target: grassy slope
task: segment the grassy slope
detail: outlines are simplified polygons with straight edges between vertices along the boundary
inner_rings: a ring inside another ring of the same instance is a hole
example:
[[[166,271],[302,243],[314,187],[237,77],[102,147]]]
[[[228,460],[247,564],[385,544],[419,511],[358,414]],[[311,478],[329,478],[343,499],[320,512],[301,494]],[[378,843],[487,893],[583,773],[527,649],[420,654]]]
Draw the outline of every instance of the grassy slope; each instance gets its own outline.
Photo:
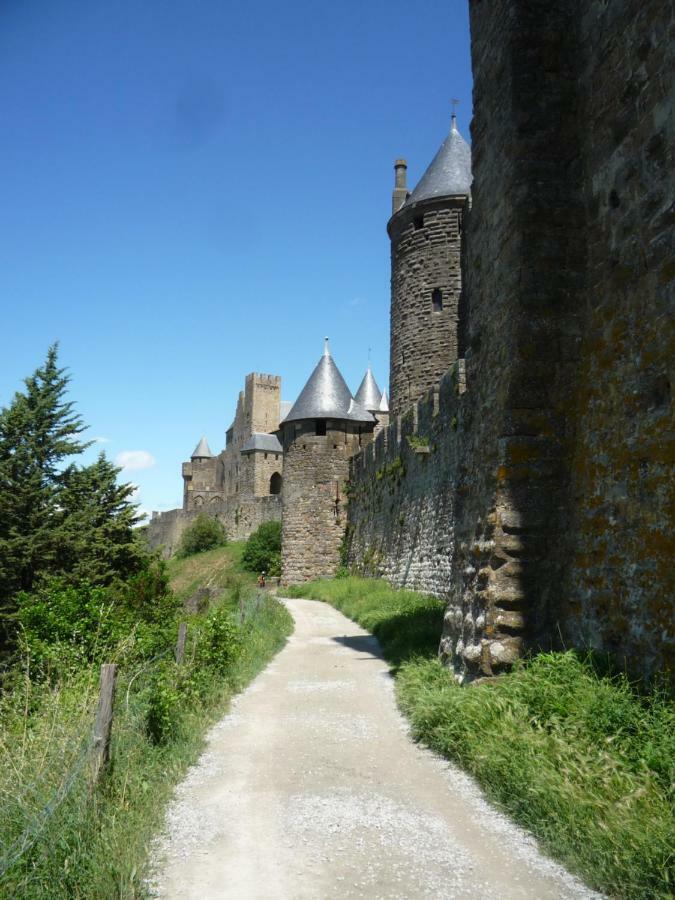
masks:
[[[225,547],[221,547],[183,559],[175,557],[168,561],[167,565],[171,588],[181,600],[186,599],[199,588],[207,584],[212,587],[225,589],[231,586],[234,578],[240,579],[244,584],[253,586],[256,582],[256,576],[241,567],[241,558],[245,545],[245,541],[228,543]]]
[[[37,843],[0,880],[0,896],[40,898],[131,898],[145,896],[144,867],[152,837],[161,823],[165,807],[176,784],[199,755],[207,728],[225,713],[231,695],[249,682],[283,645],[293,626],[289,613],[273,599],[251,597],[245,605],[247,613],[241,653],[223,678],[214,676],[199,701],[182,704],[178,738],[162,746],[149,742],[144,722],[153,678],[162,660],[144,671],[119,673],[113,731],[113,769],[105,785],[92,796],[87,785],[85,764],[64,799],[42,826],[41,810],[57,795],[66,774],[77,761],[83,735],[89,735],[95,705],[98,673],[89,670],[57,691],[45,691],[27,682],[25,695],[0,714],[0,844],[7,846],[28,827]],[[241,604],[226,587],[244,576],[237,568],[242,546],[232,545],[184,560],[172,560],[169,566],[174,590],[185,597],[207,581],[224,589],[218,602],[226,604],[237,619]],[[189,635],[199,631],[200,617],[190,619]],[[32,707],[29,717],[22,713]]]
[[[396,591],[380,580],[348,578],[316,582],[290,590],[291,595],[326,600],[373,632],[381,642],[385,655],[395,665],[398,701],[411,722],[414,736],[474,774],[492,800],[538,837],[547,851],[578,873],[593,887],[620,898],[664,898],[673,896],[672,848],[674,844],[672,791],[675,750],[675,710],[664,697],[640,698],[623,677],[598,676],[590,662],[571,653],[541,654],[528,665],[492,682],[462,688],[436,658],[443,604],[410,591]]]

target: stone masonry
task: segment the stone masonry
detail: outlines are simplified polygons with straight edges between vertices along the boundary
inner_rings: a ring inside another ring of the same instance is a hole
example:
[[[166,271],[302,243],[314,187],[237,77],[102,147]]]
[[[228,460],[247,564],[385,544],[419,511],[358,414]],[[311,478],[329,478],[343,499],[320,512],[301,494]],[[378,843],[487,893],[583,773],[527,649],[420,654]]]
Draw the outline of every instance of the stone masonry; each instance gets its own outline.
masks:
[[[340,563],[340,548],[345,531],[346,519],[346,499],[345,486],[349,473],[349,460],[372,435],[372,425],[368,430],[350,422],[326,421],[326,435],[317,435],[314,419],[300,422],[292,422],[284,426],[284,479],[282,529],[282,584],[295,584],[315,578],[334,575]]]
[[[673,284],[672,174],[674,137],[672,87],[673,5],[660,0],[552,3],[541,0],[475,0],[470,4],[474,85],[472,209],[465,218],[463,309],[467,318],[462,360],[352,463],[349,516],[350,559],[356,567],[448,599],[441,652],[462,679],[496,674],[529,648],[571,646],[607,652],[632,673],[646,677],[673,664],[672,537],[669,514],[673,501],[670,373]],[[392,327],[397,329],[398,298],[392,297]]]
[[[400,413],[437,383],[457,358],[457,337],[458,305],[461,287],[460,256],[460,238],[465,200],[447,198],[404,207],[392,216],[388,228],[391,239],[392,273],[391,291],[390,382],[390,406],[392,415]]]

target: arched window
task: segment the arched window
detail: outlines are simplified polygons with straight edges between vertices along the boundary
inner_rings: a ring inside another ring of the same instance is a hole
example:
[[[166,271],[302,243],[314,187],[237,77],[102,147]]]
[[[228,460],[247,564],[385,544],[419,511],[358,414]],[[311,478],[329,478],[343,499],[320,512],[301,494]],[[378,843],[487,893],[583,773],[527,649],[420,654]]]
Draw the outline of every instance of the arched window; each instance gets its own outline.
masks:
[[[273,495],[277,495],[281,493],[282,485],[282,475],[278,472],[274,472],[270,479],[269,493]]]
[[[204,502],[204,500],[203,496],[199,495],[197,495],[194,499],[194,506],[198,508],[202,506]]]
[[[441,290],[437,288],[433,290],[432,295],[432,308],[433,312],[441,312],[443,308],[443,299]]]

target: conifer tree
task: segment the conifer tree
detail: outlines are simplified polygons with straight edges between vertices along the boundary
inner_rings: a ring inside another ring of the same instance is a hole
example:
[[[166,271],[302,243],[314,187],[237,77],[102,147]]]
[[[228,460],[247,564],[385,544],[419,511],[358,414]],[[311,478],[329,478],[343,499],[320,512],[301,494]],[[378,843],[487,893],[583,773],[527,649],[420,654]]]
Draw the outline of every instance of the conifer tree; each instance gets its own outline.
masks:
[[[57,344],[48,350],[46,363],[25,380],[25,390],[16,394],[10,406],[0,411],[0,605],[4,613],[11,609],[11,600],[18,590],[31,590],[40,571],[51,570],[55,562],[62,536],[59,532],[59,495],[63,488],[66,475],[64,463],[70,456],[77,455],[89,445],[78,438],[85,428],[71,401],[64,400],[70,376],[57,364]]]
[[[92,584],[108,584],[117,579],[123,579],[138,572],[147,553],[132,529],[140,520],[133,499],[134,486],[128,483],[119,485],[116,478],[121,470],[113,464],[101,453],[95,463],[85,467],[70,467],[65,474],[64,488],[60,496],[60,516],[59,531],[61,538],[57,566],[72,581],[85,580]]]

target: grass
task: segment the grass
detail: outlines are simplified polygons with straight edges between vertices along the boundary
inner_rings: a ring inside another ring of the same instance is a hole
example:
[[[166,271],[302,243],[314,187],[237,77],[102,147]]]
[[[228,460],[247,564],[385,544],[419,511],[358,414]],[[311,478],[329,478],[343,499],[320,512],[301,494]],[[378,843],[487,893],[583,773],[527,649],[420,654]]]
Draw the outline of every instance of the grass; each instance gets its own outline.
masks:
[[[243,568],[241,560],[246,541],[229,543],[225,546],[181,559],[174,556],[166,563],[172,590],[182,600],[188,599],[198,588],[208,584],[217,589],[226,589],[232,587],[234,581],[238,580],[247,585],[254,585],[257,577]]]
[[[673,850],[675,843],[673,795],[675,748],[675,706],[663,693],[641,696],[622,674],[603,673],[592,658],[570,652],[540,654],[496,680],[462,688],[436,657],[441,622],[439,602],[408,591],[398,591],[376,579],[347,578],[310,583],[291,590],[292,595],[328,601],[375,634],[395,668],[398,702],[410,721],[415,737],[475,775],[489,798],[537,837],[544,849],[595,888],[617,898],[670,898],[674,895]]]
[[[144,880],[149,849],[173,790],[200,753],[207,728],[225,713],[230,697],[254,677],[285,642],[292,629],[292,619],[282,604],[251,589],[224,588],[216,606],[228,619],[239,624],[243,610],[244,624],[237,627],[237,652],[226,668],[210,668],[202,663],[208,626],[208,614],[190,617],[185,666],[178,671],[170,656],[134,670],[120,670],[115,703],[111,771],[97,790],[89,787],[87,747],[97,699],[98,672],[87,668],[66,682],[55,686],[33,683],[28,672],[20,688],[0,703],[0,845],[7,849],[25,832],[34,842],[0,878],[0,895],[16,898],[78,898],[89,900],[146,897]],[[238,550],[230,546],[171,564],[172,581],[178,590],[188,592],[215,574],[224,586],[228,578],[240,578],[236,570]],[[193,693],[175,709],[176,731],[171,740],[156,743],[149,739],[146,717],[153,694],[165,678],[181,680]],[[65,786],[69,789],[59,804],[59,793]]]

